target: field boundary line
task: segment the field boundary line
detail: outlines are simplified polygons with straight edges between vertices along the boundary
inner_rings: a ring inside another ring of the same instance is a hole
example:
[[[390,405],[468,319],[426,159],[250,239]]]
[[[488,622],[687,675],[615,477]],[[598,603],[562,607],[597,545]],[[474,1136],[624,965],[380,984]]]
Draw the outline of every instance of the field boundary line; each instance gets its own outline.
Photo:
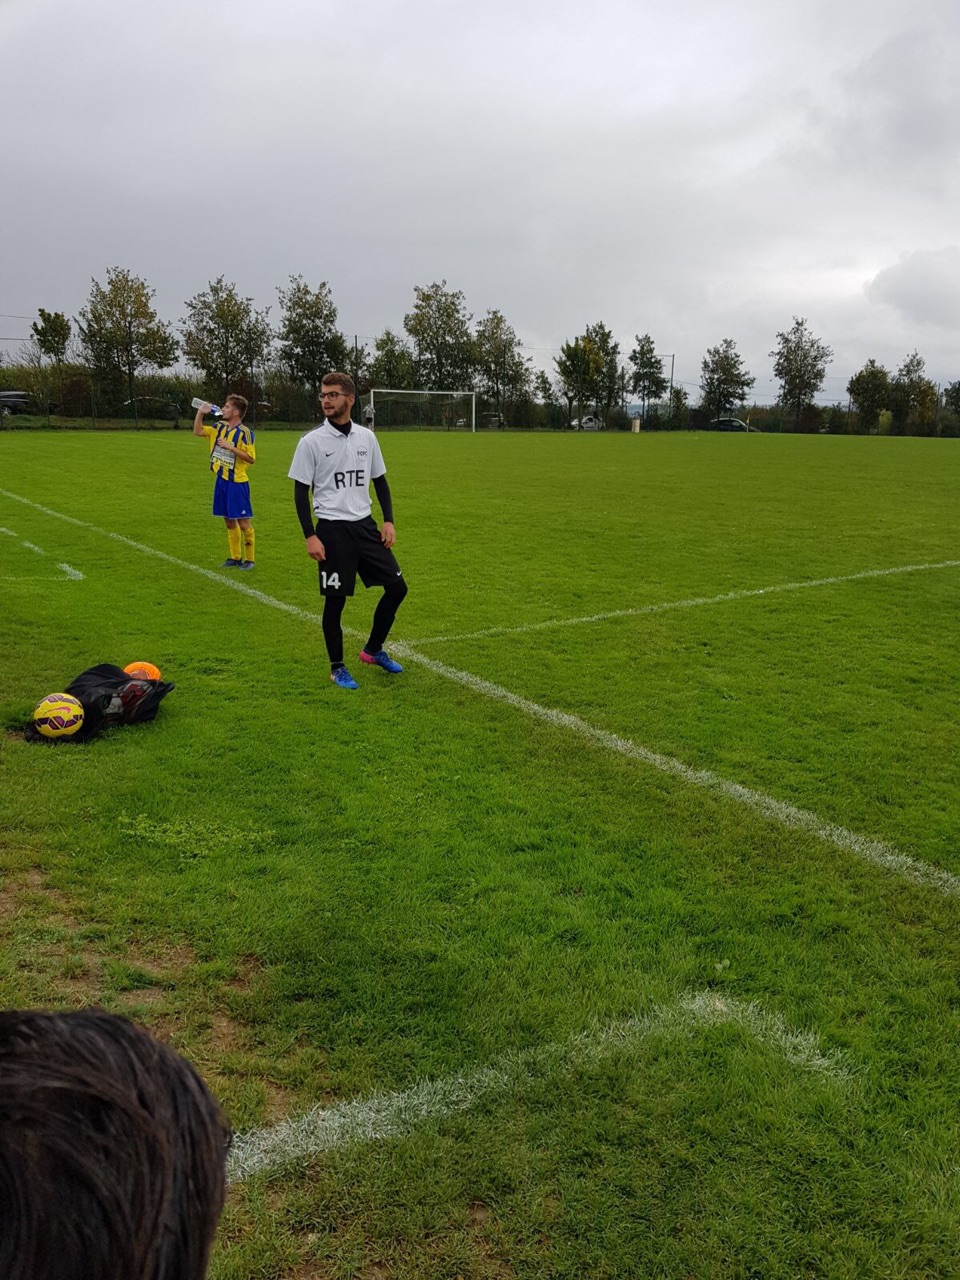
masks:
[[[321,615],[263,593],[243,582],[222,572],[196,565],[181,558],[139,542],[125,535],[101,528],[90,522],[59,512],[4,489],[0,488],[0,496],[16,501],[41,513],[121,543],[147,555],[204,577],[276,609],[283,611],[316,625],[322,625]],[[345,634],[355,636],[366,634],[344,627]]]
[[[61,570],[64,576],[69,580],[78,581],[84,580],[84,575],[67,564],[59,562],[56,567]],[[49,576],[43,577],[26,577],[11,575],[7,575],[0,579],[4,581],[27,581],[34,582],[58,581],[61,579]],[[20,540],[21,545],[39,555],[46,556],[46,551],[32,542],[25,540]],[[0,526],[0,535],[4,535],[19,539],[19,535],[13,531]]]
[[[899,566],[861,571],[853,574],[820,578],[780,584],[759,588],[738,590],[711,597],[698,597],[658,603],[574,618],[554,619],[508,627],[496,627],[466,633],[415,638],[408,642],[413,645],[439,644],[506,635],[520,634],[596,623],[606,621],[725,603],[779,593],[784,593],[903,574],[934,571],[960,567],[960,559],[931,563]]]
[[[683,994],[674,1004],[654,1005],[650,1013],[577,1035],[562,1043],[506,1054],[490,1065],[468,1073],[432,1080],[421,1080],[404,1091],[382,1092],[325,1107],[319,1107],[275,1125],[237,1134],[229,1156],[228,1177],[231,1182],[240,1182],[256,1174],[346,1146],[399,1138],[426,1122],[465,1112],[487,1095],[501,1094],[529,1079],[593,1067],[620,1052],[632,1052],[657,1035],[687,1036],[707,1027],[735,1025],[781,1055],[795,1068],[812,1072],[841,1084],[854,1075],[845,1053],[824,1051],[815,1032],[793,1030],[779,1014],[763,1010],[758,1004],[707,991]]]
[[[809,833],[839,849],[921,886],[932,888],[946,897],[960,897],[960,876],[910,856],[883,841],[872,839],[822,819],[816,814],[724,778],[708,770],[694,768],[673,757],[661,754],[575,716],[526,699],[492,682],[425,656],[404,642],[391,643],[392,651],[444,678],[514,708],[535,719],[572,732],[607,749],[640,762],[695,787],[729,799],[786,828]],[[0,494],[43,513],[94,532],[199,575],[272,607],[319,626],[322,616],[263,593],[234,578],[204,568],[126,537],[45,507],[0,488]]]
[[[532,717],[571,731],[610,750],[639,761],[698,788],[734,801],[789,829],[807,832],[874,865],[895,873],[916,884],[934,888],[945,896],[960,897],[960,877],[903,853],[887,843],[864,836],[821,818],[816,814],[729,780],[709,770],[695,768],[675,758],[654,751],[612,732],[593,725],[577,716],[538,704],[489,681],[422,655],[399,642],[390,647],[400,656],[417,662],[435,673],[513,707]]]

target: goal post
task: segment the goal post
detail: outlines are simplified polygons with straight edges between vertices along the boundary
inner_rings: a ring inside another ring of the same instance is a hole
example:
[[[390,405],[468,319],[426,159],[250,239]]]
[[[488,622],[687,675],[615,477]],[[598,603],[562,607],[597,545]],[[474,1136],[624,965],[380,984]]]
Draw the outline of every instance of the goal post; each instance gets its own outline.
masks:
[[[375,427],[438,430],[463,430],[476,431],[476,393],[472,391],[438,391],[373,388],[361,399]]]

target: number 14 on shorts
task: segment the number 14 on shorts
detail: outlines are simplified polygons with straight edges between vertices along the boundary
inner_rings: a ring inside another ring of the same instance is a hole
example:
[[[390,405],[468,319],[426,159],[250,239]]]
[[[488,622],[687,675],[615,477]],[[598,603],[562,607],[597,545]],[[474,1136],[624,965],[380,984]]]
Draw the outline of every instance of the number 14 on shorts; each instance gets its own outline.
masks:
[[[338,573],[334,572],[329,574],[325,571],[321,570],[321,582],[324,590],[329,589],[336,591],[340,589],[340,582]]]

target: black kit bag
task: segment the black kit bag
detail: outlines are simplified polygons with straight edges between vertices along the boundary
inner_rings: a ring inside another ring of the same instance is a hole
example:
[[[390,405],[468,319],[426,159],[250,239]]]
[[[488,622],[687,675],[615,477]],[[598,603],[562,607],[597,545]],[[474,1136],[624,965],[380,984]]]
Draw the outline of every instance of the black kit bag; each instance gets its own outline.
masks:
[[[153,720],[164,697],[175,687],[174,683],[133,677],[122,669],[110,663],[101,663],[86,670],[76,677],[63,691],[80,700],[84,713],[83,723],[77,732],[71,735],[53,739],[45,737],[31,724],[25,728],[26,740],[48,742],[87,741],[103,729],[113,725],[141,723]]]

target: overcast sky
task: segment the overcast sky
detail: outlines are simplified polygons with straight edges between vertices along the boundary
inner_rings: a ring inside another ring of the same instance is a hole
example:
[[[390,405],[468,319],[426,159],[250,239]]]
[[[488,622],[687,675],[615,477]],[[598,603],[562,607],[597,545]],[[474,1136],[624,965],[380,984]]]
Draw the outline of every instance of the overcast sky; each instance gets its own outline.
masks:
[[[161,316],[179,322],[185,301],[220,273],[277,316],[276,288],[293,273],[331,284],[343,331],[369,341],[386,327],[401,329],[415,286],[446,278],[475,316],[500,308],[541,366],[588,323],[605,321],[629,353],[635,335],[650,332],[661,353],[676,353],[676,379],[695,386],[705,349],[732,336],[754,375],[760,403],[775,395],[768,352],[796,314],[835,350],[825,397],[845,401],[848,376],[872,356],[893,369],[916,348],[936,381],[960,380],[960,3],[956,0],[487,0],[161,0],[0,0],[0,92],[3,105],[0,306],[2,337],[24,335],[38,305],[74,315],[110,265],[126,266],[152,284]]]

